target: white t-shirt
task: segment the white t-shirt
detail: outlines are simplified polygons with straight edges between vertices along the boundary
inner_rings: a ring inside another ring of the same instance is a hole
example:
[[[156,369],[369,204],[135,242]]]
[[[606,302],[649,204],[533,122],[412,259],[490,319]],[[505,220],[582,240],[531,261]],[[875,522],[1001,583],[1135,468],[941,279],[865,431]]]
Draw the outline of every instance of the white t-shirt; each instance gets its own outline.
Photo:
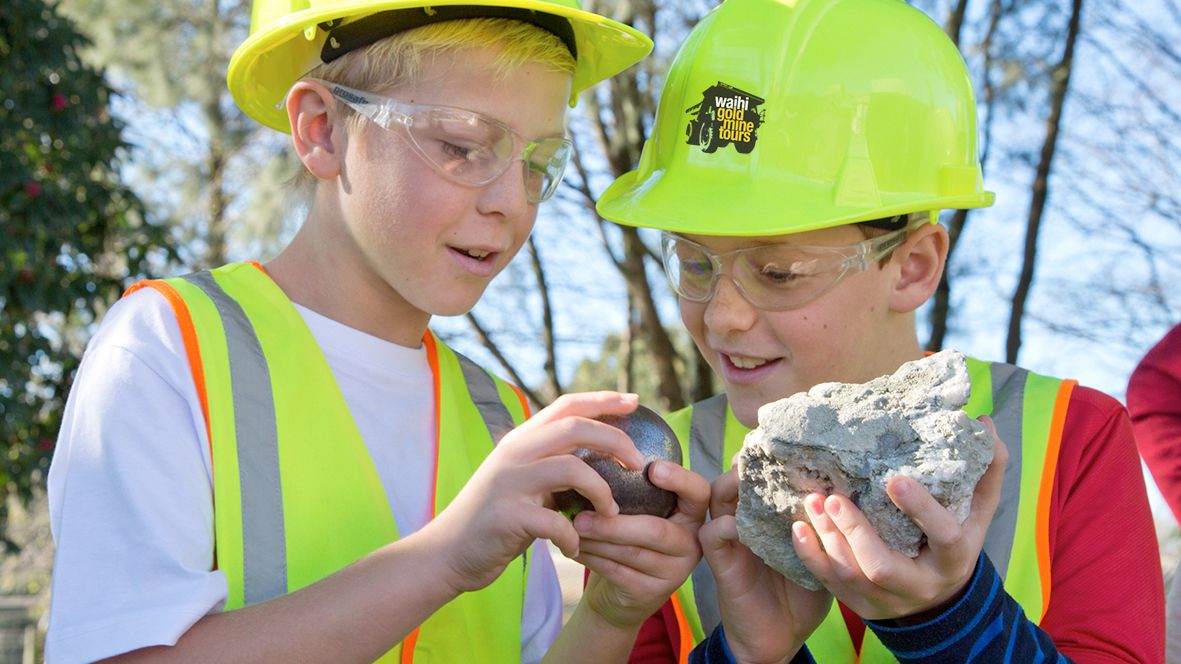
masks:
[[[142,289],[114,305],[88,347],[67,404],[48,480],[51,525],[56,547],[46,659],[52,664],[92,661],[152,645],[171,645],[204,615],[222,610],[229,590],[222,571],[211,569],[214,551],[211,462],[205,426],[176,317],[167,302],[155,289]],[[429,455],[420,452],[434,446],[433,411],[432,376],[424,348],[411,349],[381,340],[297,306],[328,362],[377,469],[401,536],[415,532],[429,520],[431,507]],[[522,620],[522,661],[539,662],[561,628],[562,602],[556,572],[544,541],[533,545]]]

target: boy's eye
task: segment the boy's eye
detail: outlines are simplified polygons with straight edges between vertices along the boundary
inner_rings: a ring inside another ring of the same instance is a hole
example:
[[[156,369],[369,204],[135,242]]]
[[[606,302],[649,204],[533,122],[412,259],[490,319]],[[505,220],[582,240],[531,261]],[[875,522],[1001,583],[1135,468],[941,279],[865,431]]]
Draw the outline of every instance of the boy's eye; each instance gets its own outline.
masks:
[[[760,274],[764,280],[774,285],[788,285],[802,276],[789,270],[781,270],[773,266],[765,266],[760,272]]]
[[[797,261],[783,265],[772,263],[765,264],[757,271],[762,281],[774,286],[794,286],[812,276],[815,268],[814,261]]]
[[[451,158],[464,161],[472,160],[473,154],[479,150],[444,141],[440,141],[440,149],[445,155]]]
[[[712,270],[712,266],[709,260],[704,257],[683,257],[680,262],[682,271],[688,275],[695,276],[701,276],[708,275]]]

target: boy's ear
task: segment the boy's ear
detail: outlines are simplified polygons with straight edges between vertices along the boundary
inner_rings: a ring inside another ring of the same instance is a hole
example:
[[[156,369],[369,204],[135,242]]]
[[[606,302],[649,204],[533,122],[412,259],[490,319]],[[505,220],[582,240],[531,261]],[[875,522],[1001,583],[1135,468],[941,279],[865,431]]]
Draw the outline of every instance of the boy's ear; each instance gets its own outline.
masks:
[[[942,277],[948,252],[949,242],[946,229],[940,224],[927,224],[913,231],[904,243],[896,249],[891,259],[897,266],[898,273],[890,298],[890,309],[899,312],[908,312],[916,310],[930,298],[937,288]]]
[[[342,153],[336,149],[333,138],[344,137],[343,126],[338,133],[334,121],[340,116],[335,112],[335,101],[331,94],[324,86],[312,81],[298,81],[287,95],[286,108],[291,129],[293,144],[298,157],[310,173],[320,179],[330,179],[340,174]]]

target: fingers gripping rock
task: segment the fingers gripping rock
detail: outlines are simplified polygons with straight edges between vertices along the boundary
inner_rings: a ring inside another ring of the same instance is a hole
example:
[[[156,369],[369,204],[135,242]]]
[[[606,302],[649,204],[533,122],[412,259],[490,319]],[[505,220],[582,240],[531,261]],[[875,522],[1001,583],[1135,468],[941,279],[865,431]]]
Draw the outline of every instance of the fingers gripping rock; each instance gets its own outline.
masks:
[[[806,588],[817,590],[821,583],[805,568],[792,547],[790,530],[793,520],[807,520],[802,500],[812,492],[846,495],[859,507],[887,545],[914,558],[926,539],[919,527],[895,506],[885,491],[888,480],[899,473],[917,480],[962,523],[969,515],[974,488],[992,460],[993,444],[989,429],[960,410],[969,399],[971,386],[965,358],[958,351],[948,350],[902,365],[896,373],[861,384],[827,383],[759,408],[759,426],[747,436],[738,459],[740,483],[737,523],[740,540],[772,567]]]

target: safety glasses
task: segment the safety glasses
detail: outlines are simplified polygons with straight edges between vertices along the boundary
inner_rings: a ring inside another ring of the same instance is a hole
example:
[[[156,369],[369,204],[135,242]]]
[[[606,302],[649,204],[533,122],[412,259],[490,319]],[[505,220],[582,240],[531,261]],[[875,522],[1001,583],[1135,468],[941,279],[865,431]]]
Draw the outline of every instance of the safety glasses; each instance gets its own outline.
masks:
[[[505,124],[475,112],[446,106],[406,103],[327,81],[320,81],[341,102],[386,129],[401,128],[400,132],[417,154],[442,175],[453,182],[474,187],[487,185],[504,173],[514,161],[522,160],[527,200],[533,204],[551,198],[559,184],[572,150],[572,142],[565,138],[547,138],[537,141],[526,140]]]
[[[800,307],[818,298],[830,290],[849,273],[864,271],[903,243],[909,229],[904,228],[851,245],[837,246],[805,246],[785,244],[764,245],[744,248],[718,254],[706,247],[680,236],[667,232],[662,237],[663,260],[672,288],[680,297],[693,302],[707,302],[714,297],[721,275],[729,276],[746,300],[759,309],[774,311],[788,310]]]

